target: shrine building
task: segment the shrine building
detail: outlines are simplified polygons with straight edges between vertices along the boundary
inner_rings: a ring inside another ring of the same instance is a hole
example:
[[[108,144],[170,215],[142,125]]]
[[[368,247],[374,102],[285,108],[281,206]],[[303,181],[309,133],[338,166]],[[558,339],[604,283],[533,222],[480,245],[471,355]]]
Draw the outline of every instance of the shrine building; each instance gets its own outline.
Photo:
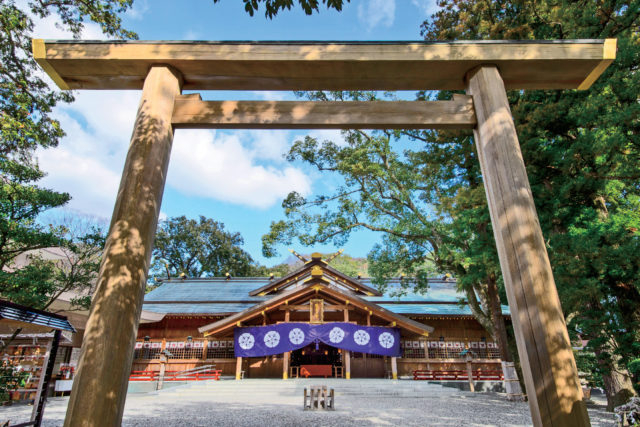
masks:
[[[163,363],[168,371],[182,371],[210,365],[235,378],[285,378],[308,376],[335,376],[345,378],[374,378],[411,376],[414,370],[432,370],[435,379],[451,379],[451,372],[465,371],[469,352],[473,360],[473,369],[491,378],[501,379],[500,351],[488,333],[475,319],[452,279],[431,279],[426,293],[405,292],[400,296],[402,278],[391,280],[385,292],[380,294],[368,278],[348,276],[333,268],[315,252],[299,269],[279,278],[269,277],[178,278],[165,280],[145,297],[143,309],[163,316],[160,321],[140,324],[134,355],[132,371],[159,371]],[[509,318],[508,306],[502,306],[503,312]]]

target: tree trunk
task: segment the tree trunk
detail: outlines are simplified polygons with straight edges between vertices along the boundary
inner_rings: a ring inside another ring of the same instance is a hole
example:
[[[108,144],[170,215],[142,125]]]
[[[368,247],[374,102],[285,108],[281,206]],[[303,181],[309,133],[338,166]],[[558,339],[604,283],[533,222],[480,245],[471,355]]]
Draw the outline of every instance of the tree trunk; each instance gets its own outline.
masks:
[[[524,401],[524,397],[518,376],[508,344],[508,337],[505,323],[497,288],[496,277],[492,275],[487,278],[487,295],[493,327],[493,338],[498,344],[502,361],[502,368],[504,376],[504,382],[508,400],[515,401]]]
[[[602,375],[605,391],[607,398],[607,410],[612,411],[616,407],[624,404],[628,402],[630,398],[637,395],[633,387],[630,374],[627,369],[621,367],[619,363],[620,357],[614,354],[611,344],[609,346],[597,351],[596,354],[599,360],[601,355],[606,352],[606,359],[600,362],[603,371]]]
[[[508,347],[508,338],[500,301],[497,288],[496,279],[494,275],[487,278],[487,292],[490,308],[490,313],[494,331],[493,336],[499,346],[502,360],[506,362],[512,362],[513,359]]]

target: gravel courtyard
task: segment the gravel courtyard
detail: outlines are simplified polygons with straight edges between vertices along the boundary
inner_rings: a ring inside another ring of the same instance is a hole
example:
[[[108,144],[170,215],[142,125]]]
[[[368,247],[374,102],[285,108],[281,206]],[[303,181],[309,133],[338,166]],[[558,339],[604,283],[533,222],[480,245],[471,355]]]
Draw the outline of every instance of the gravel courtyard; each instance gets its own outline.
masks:
[[[315,383],[327,383],[336,390],[336,412],[302,411],[302,389],[310,382],[302,380],[290,380],[286,389],[281,389],[282,381],[257,380],[245,381],[240,385],[226,385],[232,381],[184,386],[159,392],[128,394],[123,421],[123,426],[293,426],[308,425],[331,426],[530,426],[531,420],[527,403],[508,402],[500,394],[486,393],[471,393],[432,384],[415,388],[410,381],[386,382],[384,390],[372,386],[374,380],[352,380],[342,395],[339,383],[325,380],[309,380]],[[46,409],[44,426],[62,426],[68,398],[51,398]],[[0,421],[22,422],[27,420],[32,406],[15,405],[0,409]],[[599,405],[588,405],[592,426],[615,426],[613,415],[605,412],[601,401]],[[372,395],[365,395],[367,389],[372,390]]]

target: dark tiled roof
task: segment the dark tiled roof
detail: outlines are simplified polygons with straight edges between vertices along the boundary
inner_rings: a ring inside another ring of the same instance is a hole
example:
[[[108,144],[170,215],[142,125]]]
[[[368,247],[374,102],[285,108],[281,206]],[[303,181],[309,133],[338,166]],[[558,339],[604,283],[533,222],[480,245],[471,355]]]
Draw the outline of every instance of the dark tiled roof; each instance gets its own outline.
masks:
[[[75,332],[74,328],[68,321],[66,317],[40,310],[35,309],[6,301],[0,299],[0,319],[7,319],[42,326],[49,327],[53,329]]]
[[[269,278],[263,277],[253,278],[234,278],[174,279],[166,281],[145,296],[144,309],[153,312],[179,314],[198,314],[235,313],[244,310],[269,298],[268,296],[250,296],[249,292],[269,283]],[[401,290],[400,279],[389,281],[387,288],[382,296],[362,297],[368,301],[377,303],[382,307],[396,313],[409,315],[410,314],[468,316],[472,314],[470,308],[465,304],[458,303],[465,298],[463,294],[457,291],[455,280],[430,279],[427,291],[423,293],[416,293],[409,287],[407,292],[398,297],[397,293]],[[358,280],[371,287],[375,287],[367,277]],[[509,307],[503,304],[502,309],[504,314],[509,314]]]
[[[253,297],[249,296],[249,292],[269,282],[269,278],[262,277],[256,278],[248,278],[236,278],[174,279],[165,281],[157,288],[145,295],[145,310],[146,308],[146,303],[154,301],[182,301],[186,302],[193,301],[252,301],[259,302],[267,299],[269,297]]]

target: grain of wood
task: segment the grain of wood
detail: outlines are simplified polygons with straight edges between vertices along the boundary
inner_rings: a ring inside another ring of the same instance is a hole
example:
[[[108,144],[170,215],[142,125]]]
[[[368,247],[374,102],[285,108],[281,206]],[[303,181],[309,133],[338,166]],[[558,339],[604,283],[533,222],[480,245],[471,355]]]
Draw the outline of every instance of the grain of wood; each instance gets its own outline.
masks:
[[[543,238],[508,102],[504,85],[497,67],[483,66],[469,73],[467,93],[473,96],[478,125],[474,132],[497,248],[513,321],[516,338],[534,424],[541,426],[588,426],[589,422],[577,375],[577,370]]]
[[[276,42],[182,42],[148,41],[144,42],[46,41],[36,39],[33,43],[34,57],[62,89],[140,89],[149,66],[158,63],[170,64],[184,75],[185,89],[198,90],[456,90],[464,89],[464,75],[470,68],[488,63],[497,64],[509,89],[539,89],[586,88],[603,71],[602,62],[606,57],[605,40],[530,41],[388,42]]]
[[[368,102],[357,101],[345,102],[273,101],[203,101],[189,97],[176,99],[172,121],[175,128],[238,129],[427,129],[474,129],[476,122],[471,97],[460,95],[449,101],[390,101]]]
[[[97,286],[83,339],[82,351],[64,426],[120,425],[125,401],[134,348],[146,284],[147,275],[165,182],[173,137],[173,129],[170,122],[175,96],[180,94],[180,76],[168,66],[154,66],[148,71],[123,172],[97,282]]]

